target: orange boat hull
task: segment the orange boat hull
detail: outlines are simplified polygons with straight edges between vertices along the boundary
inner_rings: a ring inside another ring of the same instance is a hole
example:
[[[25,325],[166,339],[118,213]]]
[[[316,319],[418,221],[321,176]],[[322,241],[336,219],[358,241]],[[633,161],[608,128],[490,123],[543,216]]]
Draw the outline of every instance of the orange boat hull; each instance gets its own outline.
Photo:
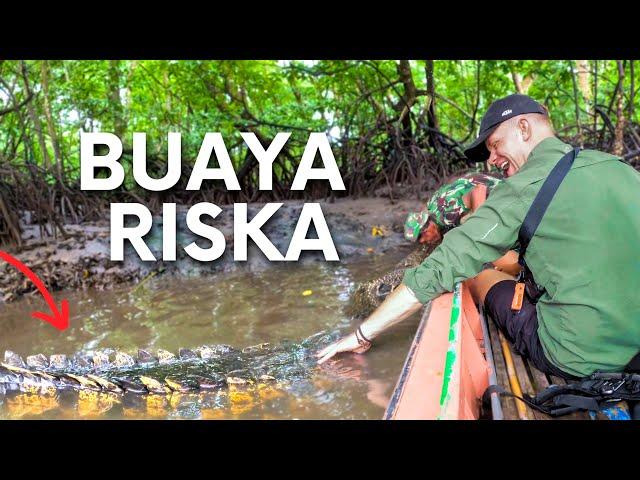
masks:
[[[424,314],[384,417],[386,419],[458,419],[469,420],[478,419],[480,414],[480,400],[489,383],[490,368],[485,358],[484,342],[480,316],[466,286],[459,283],[454,293],[445,294],[432,301]]]

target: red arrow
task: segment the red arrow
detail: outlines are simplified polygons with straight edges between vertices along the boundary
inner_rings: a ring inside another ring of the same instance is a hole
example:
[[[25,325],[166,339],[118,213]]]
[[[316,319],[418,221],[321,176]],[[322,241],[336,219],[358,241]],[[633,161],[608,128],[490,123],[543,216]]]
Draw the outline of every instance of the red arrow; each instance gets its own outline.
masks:
[[[0,249],[0,258],[11,264],[32,281],[38,289],[51,309],[52,315],[37,311],[32,313],[32,317],[48,322],[60,330],[66,329],[69,325],[69,307],[68,302],[65,298],[61,302],[61,311],[59,311],[51,295],[43,283],[32,270],[17,259]]]

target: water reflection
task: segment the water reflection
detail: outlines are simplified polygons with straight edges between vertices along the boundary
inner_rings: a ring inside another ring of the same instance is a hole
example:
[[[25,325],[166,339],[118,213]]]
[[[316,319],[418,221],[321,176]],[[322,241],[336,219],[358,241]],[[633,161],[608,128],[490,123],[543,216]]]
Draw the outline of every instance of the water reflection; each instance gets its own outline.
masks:
[[[30,318],[30,311],[42,308],[39,299],[31,298],[0,307],[0,350],[10,349],[24,356],[39,353],[47,355],[57,353],[72,354],[78,351],[111,348],[131,353],[140,348],[154,351],[160,348],[176,353],[181,346],[190,348],[205,344],[228,344],[238,348],[263,342],[274,344],[297,342],[320,331],[346,331],[355,327],[355,323],[341,313],[355,284],[391,267],[405,254],[407,250],[383,256],[371,256],[347,263],[320,263],[304,265],[282,265],[258,273],[238,272],[210,278],[177,279],[159,276],[138,288],[128,285],[106,292],[91,291],[66,294],[71,306],[71,325],[63,333]],[[233,387],[217,392],[138,396],[132,395],[119,396],[92,392],[53,392],[49,395],[22,393],[1,398],[0,414],[4,418],[221,418],[381,418],[414,333],[418,318],[412,318],[384,335],[366,355],[344,355],[320,368],[313,366],[303,375],[293,375],[289,381]]]

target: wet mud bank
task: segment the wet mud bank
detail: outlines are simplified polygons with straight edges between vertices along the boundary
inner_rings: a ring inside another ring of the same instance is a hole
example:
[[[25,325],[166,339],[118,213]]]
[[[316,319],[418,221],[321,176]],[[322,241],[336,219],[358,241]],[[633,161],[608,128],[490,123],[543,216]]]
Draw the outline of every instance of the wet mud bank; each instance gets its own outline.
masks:
[[[187,206],[177,206],[176,239],[178,256],[175,262],[158,261],[146,262],[141,260],[127,241],[123,262],[111,261],[109,218],[99,222],[65,225],[68,238],[44,239],[37,227],[24,223],[23,228],[24,247],[18,251],[6,250],[33,270],[51,291],[67,290],[108,289],[126,282],[141,282],[158,275],[190,278],[239,271],[262,272],[270,268],[294,268],[298,265],[325,261],[322,252],[303,251],[298,262],[285,263],[269,261],[253,242],[249,240],[248,261],[233,261],[233,205],[221,206],[223,212],[214,220],[204,221],[217,228],[224,234],[226,242],[225,252],[217,261],[201,262],[191,259],[184,251],[184,247],[193,242],[203,248],[210,246],[210,242],[192,233],[186,226]],[[398,200],[392,202],[384,197],[354,199],[339,199],[332,203],[322,202],[321,206],[341,262],[346,262],[364,255],[379,255],[406,244],[402,234],[402,227],[407,211],[420,208],[420,202],[415,200]],[[284,204],[261,229],[280,252],[286,253],[303,205],[300,201],[289,201]],[[0,263],[0,303],[8,303],[25,296],[37,293],[36,287],[11,265]],[[162,217],[156,216],[151,231],[144,239],[156,258],[162,258]],[[248,219],[258,213],[264,204],[258,203],[248,205]],[[314,238],[315,234],[312,227],[307,238]]]

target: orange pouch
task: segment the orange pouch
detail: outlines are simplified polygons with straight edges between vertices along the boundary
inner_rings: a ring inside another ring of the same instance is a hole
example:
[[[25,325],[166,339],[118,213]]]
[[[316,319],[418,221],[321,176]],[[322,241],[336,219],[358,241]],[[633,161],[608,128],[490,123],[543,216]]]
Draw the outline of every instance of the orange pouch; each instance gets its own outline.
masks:
[[[517,311],[521,309],[523,301],[525,289],[525,283],[519,282],[515,284],[515,289],[511,307],[512,310]]]

